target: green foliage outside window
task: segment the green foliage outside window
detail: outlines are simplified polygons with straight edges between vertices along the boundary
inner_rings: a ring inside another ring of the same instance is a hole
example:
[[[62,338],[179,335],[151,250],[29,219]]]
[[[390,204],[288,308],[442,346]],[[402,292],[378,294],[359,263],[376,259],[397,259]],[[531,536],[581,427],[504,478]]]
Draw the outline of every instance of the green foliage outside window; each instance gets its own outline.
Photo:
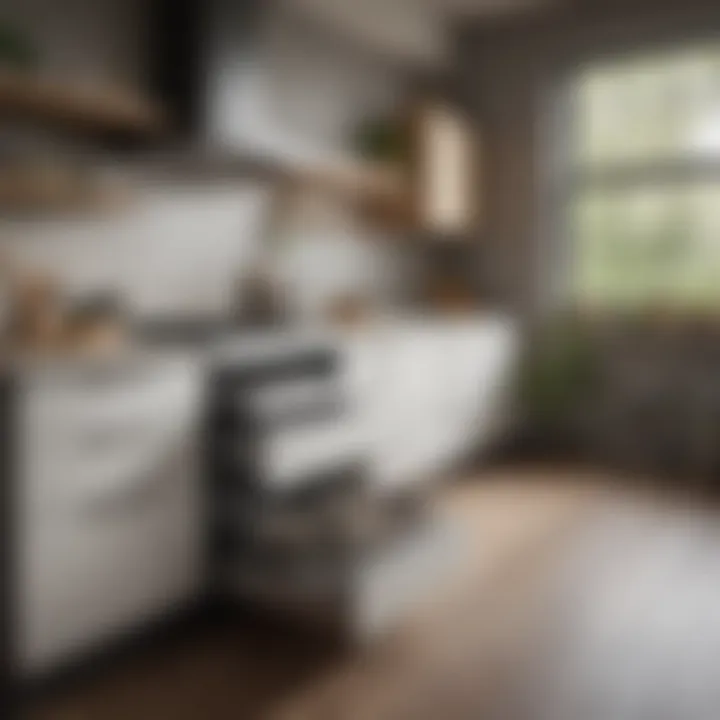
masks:
[[[696,307],[720,306],[720,48],[619,61],[585,70],[575,83],[576,137],[573,153],[569,228],[574,261],[573,286],[575,297],[581,305],[629,307],[664,305]]]

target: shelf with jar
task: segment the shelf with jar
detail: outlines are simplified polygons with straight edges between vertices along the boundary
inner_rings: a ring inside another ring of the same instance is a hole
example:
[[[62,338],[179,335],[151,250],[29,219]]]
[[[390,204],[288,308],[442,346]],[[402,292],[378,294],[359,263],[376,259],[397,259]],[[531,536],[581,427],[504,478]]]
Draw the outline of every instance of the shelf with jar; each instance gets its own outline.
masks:
[[[478,132],[469,118],[456,104],[431,96],[413,100],[404,112],[386,119],[373,120],[362,125],[357,134],[356,145],[366,167],[380,168],[382,173],[395,178],[393,192],[377,192],[375,183],[368,183],[369,190],[362,198],[362,207],[367,217],[386,227],[445,241],[466,240],[474,234],[481,222],[480,191],[480,144]]]

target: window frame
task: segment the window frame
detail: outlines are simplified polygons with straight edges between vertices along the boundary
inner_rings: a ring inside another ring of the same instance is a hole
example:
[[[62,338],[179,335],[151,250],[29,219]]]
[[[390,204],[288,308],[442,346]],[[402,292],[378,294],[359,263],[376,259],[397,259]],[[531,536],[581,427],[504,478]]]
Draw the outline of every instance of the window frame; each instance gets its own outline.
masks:
[[[574,152],[578,145],[578,100],[575,90],[581,77],[590,70],[657,57],[680,55],[709,47],[718,48],[718,37],[704,33],[691,39],[653,42],[607,55],[599,52],[590,53],[556,71],[553,84],[540,103],[541,113],[540,135],[545,156],[540,158],[541,175],[538,219],[538,247],[542,248],[541,283],[546,291],[542,296],[550,308],[571,306],[576,311],[595,314],[617,314],[625,311],[634,312],[637,308],[625,308],[610,299],[607,303],[582,303],[575,284],[575,253],[578,243],[573,237],[572,212],[577,200],[592,189],[620,192],[624,189],[659,188],[665,185],[686,185],[707,182],[720,184],[720,155],[699,155],[683,154],[639,160],[609,161],[601,166],[580,166]],[[677,307],[678,303],[669,298],[668,303],[653,303],[646,306],[651,310]],[[720,314],[720,295],[716,309],[709,302],[707,310]]]

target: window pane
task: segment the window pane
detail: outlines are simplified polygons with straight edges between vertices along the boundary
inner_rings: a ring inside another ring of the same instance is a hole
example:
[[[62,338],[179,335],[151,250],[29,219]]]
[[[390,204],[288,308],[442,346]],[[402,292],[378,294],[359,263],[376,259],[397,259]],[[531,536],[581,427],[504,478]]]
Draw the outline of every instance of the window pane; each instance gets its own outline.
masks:
[[[616,191],[589,189],[577,200],[572,209],[572,236],[575,240],[574,272],[576,297],[580,303],[625,306],[669,303],[694,306],[720,306],[720,184],[704,185],[669,186]]]
[[[701,155],[720,154],[720,49],[710,48],[697,51],[629,59],[592,68],[581,75],[576,86],[577,114],[577,162],[582,166],[619,162],[623,163]]]

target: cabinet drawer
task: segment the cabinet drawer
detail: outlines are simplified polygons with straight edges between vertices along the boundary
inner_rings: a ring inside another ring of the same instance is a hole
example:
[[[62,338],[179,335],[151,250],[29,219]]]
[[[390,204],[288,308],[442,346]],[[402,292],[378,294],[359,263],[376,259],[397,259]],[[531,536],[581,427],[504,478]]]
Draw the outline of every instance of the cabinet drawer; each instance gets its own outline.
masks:
[[[86,390],[74,394],[68,389],[62,387],[52,392],[40,387],[26,393],[19,417],[23,476],[22,488],[23,502],[39,510],[44,508],[52,515],[75,511],[78,506],[104,497],[111,498],[138,491],[145,484],[154,482],[154,475],[199,432],[199,410],[202,399],[201,384],[188,376],[167,374],[152,390],[136,389],[132,394],[122,388]]]
[[[199,499],[196,487],[187,481],[157,486],[156,492],[117,507],[87,508],[72,515],[64,515],[38,522],[37,515],[25,514],[21,522],[19,606],[22,614],[20,625],[20,663],[26,673],[41,670],[91,648],[192,596],[199,591],[201,549]]]

